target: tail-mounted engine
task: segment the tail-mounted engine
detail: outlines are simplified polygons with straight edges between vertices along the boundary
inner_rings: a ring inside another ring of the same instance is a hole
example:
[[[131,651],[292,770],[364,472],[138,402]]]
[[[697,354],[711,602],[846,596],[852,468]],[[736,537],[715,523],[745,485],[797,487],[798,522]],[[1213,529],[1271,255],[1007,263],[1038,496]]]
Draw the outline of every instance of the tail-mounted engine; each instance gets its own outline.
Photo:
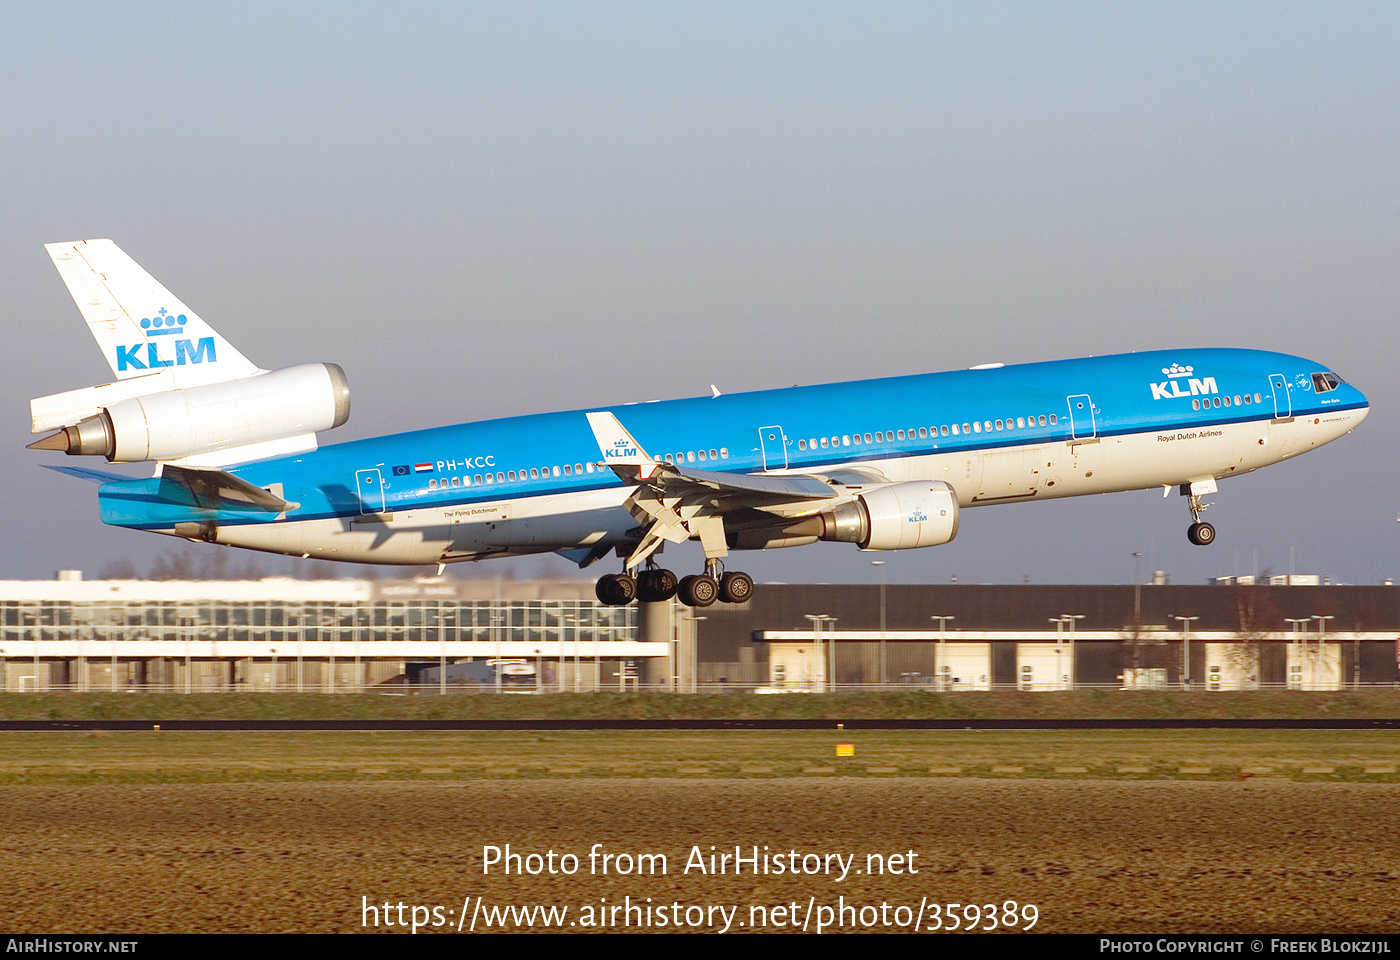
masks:
[[[101,455],[111,462],[168,461],[306,435],[340,426],[348,420],[350,405],[348,381],[338,364],[303,364],[242,379],[130,397],[101,407],[98,412],[29,446],[34,449],[61,450],[70,455]]]

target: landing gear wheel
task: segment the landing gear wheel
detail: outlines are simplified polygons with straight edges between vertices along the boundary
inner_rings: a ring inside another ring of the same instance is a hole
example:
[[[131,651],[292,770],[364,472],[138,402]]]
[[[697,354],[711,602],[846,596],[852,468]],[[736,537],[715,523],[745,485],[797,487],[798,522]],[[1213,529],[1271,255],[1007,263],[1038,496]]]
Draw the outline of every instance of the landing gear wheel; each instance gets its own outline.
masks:
[[[636,599],[640,602],[663,602],[669,600],[677,594],[678,579],[672,571],[658,568],[643,570],[637,579]]]
[[[713,604],[718,597],[719,587],[714,578],[706,575],[683,577],[679,584],[679,596],[683,604],[693,607],[707,607]]]
[[[620,606],[631,602],[637,593],[637,580],[630,575],[622,574],[620,575],[606,575],[598,580],[595,589],[595,594],[601,603],[612,606]]]
[[[720,599],[727,603],[740,604],[747,603],[753,594],[753,582],[750,576],[741,572],[731,572],[724,575],[719,582]]]
[[[1216,536],[1214,528],[1210,523],[1198,522],[1190,525],[1188,529],[1188,539],[1192,544],[1205,546],[1211,544]]]

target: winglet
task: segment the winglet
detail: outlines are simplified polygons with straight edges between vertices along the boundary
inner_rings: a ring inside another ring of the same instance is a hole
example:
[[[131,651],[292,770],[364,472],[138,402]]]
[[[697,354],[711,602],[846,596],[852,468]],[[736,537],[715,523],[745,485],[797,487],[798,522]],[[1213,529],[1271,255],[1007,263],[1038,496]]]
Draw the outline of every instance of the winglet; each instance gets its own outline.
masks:
[[[656,472],[657,462],[646,453],[632,435],[623,427],[614,414],[607,411],[586,413],[590,425],[603,457],[603,463],[611,468],[623,479],[630,482],[638,482],[649,478]]]

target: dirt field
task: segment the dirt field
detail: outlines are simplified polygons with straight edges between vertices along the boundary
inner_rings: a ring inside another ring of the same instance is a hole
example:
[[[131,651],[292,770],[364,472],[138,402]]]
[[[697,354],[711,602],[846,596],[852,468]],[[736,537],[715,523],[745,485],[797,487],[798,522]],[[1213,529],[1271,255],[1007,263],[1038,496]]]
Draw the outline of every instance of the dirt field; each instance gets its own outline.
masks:
[[[287,931],[406,930],[418,906],[422,933],[454,931],[465,908],[464,928],[549,930],[609,929],[784,930],[825,920],[843,930],[885,930],[921,911],[925,929],[949,920],[932,904],[996,904],[999,924],[1014,900],[1017,926],[1026,926],[1034,904],[1041,932],[1390,932],[1400,927],[1400,797],[1392,785],[1359,783],[1102,781],[796,778],[768,780],[537,780],[0,787],[0,928],[13,932],[84,933]],[[735,845],[799,873],[756,875],[748,862],[721,875],[697,870],[688,855],[733,854]],[[510,861],[516,870],[541,868],[540,875],[506,876],[501,862],[484,875],[483,847],[508,845],[514,855],[540,854],[542,861]],[[567,914],[487,924],[484,908],[567,907]],[[595,844],[609,859],[607,876],[589,855]]]

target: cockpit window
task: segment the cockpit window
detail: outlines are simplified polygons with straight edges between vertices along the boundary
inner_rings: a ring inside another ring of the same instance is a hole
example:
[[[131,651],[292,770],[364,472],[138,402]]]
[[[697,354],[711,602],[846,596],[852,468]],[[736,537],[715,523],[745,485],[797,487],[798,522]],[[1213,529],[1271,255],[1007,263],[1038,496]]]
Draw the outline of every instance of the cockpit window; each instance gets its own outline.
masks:
[[[1312,379],[1315,391],[1319,394],[1329,392],[1336,389],[1343,381],[1339,376],[1334,373],[1328,372],[1312,374]]]

